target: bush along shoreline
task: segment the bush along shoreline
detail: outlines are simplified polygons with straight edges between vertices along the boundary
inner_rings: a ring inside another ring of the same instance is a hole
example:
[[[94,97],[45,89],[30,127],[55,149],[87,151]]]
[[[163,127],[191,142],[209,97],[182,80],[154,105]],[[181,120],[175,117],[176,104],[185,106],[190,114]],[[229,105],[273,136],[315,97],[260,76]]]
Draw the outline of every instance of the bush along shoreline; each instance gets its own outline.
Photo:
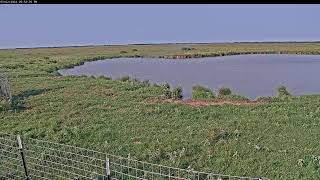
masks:
[[[290,93],[284,85],[278,86],[277,91],[277,96],[264,96],[258,97],[254,100],[251,100],[247,97],[238,94],[234,94],[230,88],[222,86],[218,89],[216,93],[209,88],[204,86],[198,85],[194,85],[192,88],[192,96],[188,99],[184,100],[208,101],[214,101],[221,100],[232,101],[255,102],[281,102],[291,101],[293,98],[297,98]],[[136,78],[132,78],[128,75],[122,76],[116,79],[113,79],[109,77],[103,76],[96,77],[94,76],[78,75],[80,76],[73,76],[75,77],[94,78],[92,79],[98,78],[102,79],[115,81],[128,82],[138,85],[142,87],[146,87],[153,86],[162,89],[162,98],[165,99],[179,100],[183,100],[183,87],[177,87],[171,88],[169,83],[159,84],[155,84],[157,83],[151,84],[150,80],[144,80],[142,81]],[[72,75],[68,77],[73,77]]]
[[[294,96],[288,91],[286,87],[282,85],[277,88],[277,96],[272,96],[274,97],[268,96],[264,97],[259,97],[254,100],[251,100],[247,97],[236,94],[233,93],[230,88],[224,87],[219,88],[216,95],[213,91],[206,87],[199,85],[194,85],[192,88],[192,95],[191,100],[200,100],[209,101],[222,100],[235,101],[256,102],[280,102],[280,101],[284,102],[292,100],[292,99],[296,97]]]
[[[234,94],[230,88],[222,86],[218,89],[216,93],[209,88],[204,86],[198,85],[194,85],[192,88],[192,96],[188,99],[184,99],[186,100],[209,101],[221,100],[232,101],[256,102],[272,102],[289,101],[295,98],[287,89],[285,86],[281,85],[277,88],[277,96],[266,96],[258,97],[254,100],[251,100],[247,97],[238,94]],[[145,80],[141,81],[136,78],[132,78],[128,75],[122,76],[116,79],[113,79],[109,77],[103,76],[96,77],[94,76],[79,75],[78,77],[95,78],[99,78],[107,80],[111,80],[125,82],[130,82],[138,85],[142,87],[147,87],[152,85],[155,87],[162,89],[162,98],[165,99],[179,100],[183,100],[183,87],[177,87],[171,88],[168,83],[160,84],[155,84],[157,83],[151,84],[150,80]]]

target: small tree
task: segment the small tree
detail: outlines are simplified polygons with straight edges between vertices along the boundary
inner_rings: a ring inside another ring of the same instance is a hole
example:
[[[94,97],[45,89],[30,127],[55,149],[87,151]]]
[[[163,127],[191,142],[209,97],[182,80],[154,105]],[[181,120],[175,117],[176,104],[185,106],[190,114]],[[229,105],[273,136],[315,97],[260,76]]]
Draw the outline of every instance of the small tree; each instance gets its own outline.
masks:
[[[5,75],[1,74],[0,75],[0,100],[4,100],[8,102],[11,102],[12,99],[10,85],[8,79]]]
[[[232,92],[231,92],[230,88],[222,87],[218,90],[218,96],[222,96],[231,95]]]
[[[292,96],[288,91],[286,87],[282,85],[283,86],[279,86],[277,90],[278,92],[278,97],[288,97]]]

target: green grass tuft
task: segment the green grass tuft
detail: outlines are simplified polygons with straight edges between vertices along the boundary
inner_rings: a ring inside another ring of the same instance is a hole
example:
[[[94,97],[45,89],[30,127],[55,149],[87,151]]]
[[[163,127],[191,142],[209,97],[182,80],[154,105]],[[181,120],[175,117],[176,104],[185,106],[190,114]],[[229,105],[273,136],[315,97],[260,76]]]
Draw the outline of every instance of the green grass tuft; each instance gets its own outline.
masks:
[[[192,99],[198,100],[211,99],[215,98],[214,93],[208,88],[198,85],[192,87]]]

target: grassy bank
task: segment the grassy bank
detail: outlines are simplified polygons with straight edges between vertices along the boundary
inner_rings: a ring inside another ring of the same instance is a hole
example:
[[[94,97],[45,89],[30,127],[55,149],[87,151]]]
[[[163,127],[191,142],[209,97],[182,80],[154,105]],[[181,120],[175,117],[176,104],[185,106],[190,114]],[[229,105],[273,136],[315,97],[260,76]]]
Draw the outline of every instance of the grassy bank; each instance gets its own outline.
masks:
[[[266,43],[254,44],[250,43],[242,44],[163,45],[100,46],[94,47],[25,49],[15,50],[0,50],[0,70],[8,75],[12,86],[13,104],[12,111],[0,111],[0,131],[14,134],[21,133],[30,137],[75,145],[139,159],[155,163],[186,168],[190,166],[197,170],[208,171],[217,173],[248,176],[263,176],[275,179],[320,179],[320,147],[319,143],[320,135],[320,96],[316,95],[293,98],[289,101],[275,101],[255,106],[234,106],[230,105],[195,107],[181,104],[163,103],[150,103],[157,99],[165,97],[163,88],[130,81],[111,80],[104,78],[70,77],[55,76],[52,72],[60,68],[71,67],[89,60],[113,57],[162,57],[210,55],[234,52],[238,53],[277,52],[296,54],[320,53],[320,44],[302,43],[295,44],[287,43],[280,44]]]

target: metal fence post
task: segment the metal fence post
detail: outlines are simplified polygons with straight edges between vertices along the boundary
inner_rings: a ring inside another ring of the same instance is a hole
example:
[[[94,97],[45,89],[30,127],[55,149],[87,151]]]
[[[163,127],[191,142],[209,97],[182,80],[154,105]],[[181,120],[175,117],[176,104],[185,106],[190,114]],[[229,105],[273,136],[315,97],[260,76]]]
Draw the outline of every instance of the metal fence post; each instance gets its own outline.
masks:
[[[111,180],[111,178],[110,173],[111,175],[110,170],[110,166],[109,159],[106,155],[105,169],[106,173],[106,178],[107,180]]]
[[[17,135],[17,139],[18,147],[20,151],[21,156],[24,169],[25,173],[25,179],[28,180],[29,180],[29,176],[28,174],[26,162],[24,153],[24,149],[22,141],[20,135]]]

